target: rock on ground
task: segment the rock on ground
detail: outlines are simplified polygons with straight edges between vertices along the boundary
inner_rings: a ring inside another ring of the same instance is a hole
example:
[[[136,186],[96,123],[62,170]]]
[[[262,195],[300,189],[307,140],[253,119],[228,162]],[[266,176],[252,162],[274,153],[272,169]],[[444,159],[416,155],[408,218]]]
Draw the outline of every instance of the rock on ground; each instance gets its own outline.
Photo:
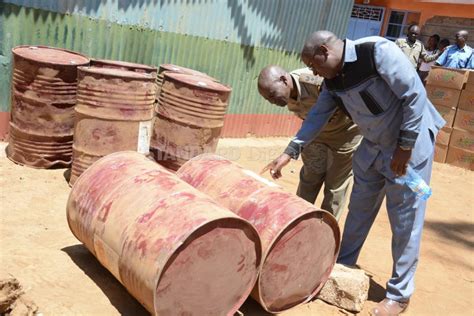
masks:
[[[368,297],[368,293],[370,280],[364,271],[359,269],[346,266],[340,264],[336,264],[328,280],[319,294],[318,298],[328,303],[352,312],[360,312],[362,309],[364,304]]]
[[[8,276],[2,275],[0,278],[0,315],[19,316],[31,315],[35,315],[38,309],[35,303],[25,296],[24,292],[18,280],[12,276]]]

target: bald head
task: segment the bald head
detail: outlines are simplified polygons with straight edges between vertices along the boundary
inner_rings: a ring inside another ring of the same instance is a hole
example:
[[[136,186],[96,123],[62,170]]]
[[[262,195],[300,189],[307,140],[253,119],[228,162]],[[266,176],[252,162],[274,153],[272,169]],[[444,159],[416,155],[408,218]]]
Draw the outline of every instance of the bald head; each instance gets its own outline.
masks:
[[[419,36],[421,31],[420,27],[416,24],[413,24],[409,26],[407,30],[407,40],[412,43],[415,43]]]
[[[262,69],[259,75],[258,80],[258,88],[261,89],[269,89],[269,87],[273,86],[275,81],[279,81],[278,80],[281,76],[285,76],[288,74],[287,73],[284,69],[279,66],[275,65],[269,65]]]
[[[330,45],[337,41],[338,37],[333,33],[329,31],[321,30],[323,31],[318,31],[311,34],[307,39],[302,50],[301,57],[312,57],[315,53],[323,45]]]
[[[468,31],[464,30],[461,30],[457,32],[455,38],[455,42],[458,47],[462,48],[464,47],[466,42],[468,39]]]
[[[258,90],[261,95],[268,101],[273,104],[280,106],[285,106],[288,102],[291,93],[294,86],[290,74],[285,70],[279,66],[275,65],[269,65],[261,70],[258,79]]]
[[[312,33],[305,42],[301,55],[302,61],[312,70],[315,75],[320,75],[326,78],[331,79],[335,77],[342,67],[342,63],[344,44],[335,34],[329,31],[323,30]]]

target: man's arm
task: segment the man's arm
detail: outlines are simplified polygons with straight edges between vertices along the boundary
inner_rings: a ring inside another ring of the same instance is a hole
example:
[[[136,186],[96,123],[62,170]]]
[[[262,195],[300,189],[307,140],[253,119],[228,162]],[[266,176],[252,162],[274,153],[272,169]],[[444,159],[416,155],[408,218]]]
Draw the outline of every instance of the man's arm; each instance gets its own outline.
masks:
[[[441,55],[436,61],[435,64],[441,66],[445,65],[447,60],[448,54],[448,48],[446,48]]]
[[[309,112],[301,127],[286,149],[285,152],[294,159],[297,159],[305,145],[313,140],[319,133],[334,113],[337,106],[332,96],[327,89],[323,89],[316,103]]]
[[[286,148],[283,154],[268,164],[261,172],[262,173],[269,170],[273,178],[277,179],[281,177],[281,171],[283,167],[287,165],[292,158],[297,159],[305,145],[312,141],[319,133],[336,110],[337,106],[335,100],[327,90],[324,87],[316,103],[309,112],[299,131]]]
[[[432,61],[436,60],[440,56],[440,52],[439,51],[436,53],[432,54],[428,54],[422,43],[422,50],[420,55],[422,60],[426,63],[432,62]]]
[[[416,72],[402,53],[394,49],[393,44],[389,41],[378,41],[375,46],[375,61],[377,69],[382,78],[387,82],[393,92],[402,102],[403,112],[403,116],[398,139],[398,145],[393,155],[391,167],[394,172],[398,175],[403,175],[411,155],[411,151],[414,146],[420,130],[423,110],[426,105],[426,92]]]

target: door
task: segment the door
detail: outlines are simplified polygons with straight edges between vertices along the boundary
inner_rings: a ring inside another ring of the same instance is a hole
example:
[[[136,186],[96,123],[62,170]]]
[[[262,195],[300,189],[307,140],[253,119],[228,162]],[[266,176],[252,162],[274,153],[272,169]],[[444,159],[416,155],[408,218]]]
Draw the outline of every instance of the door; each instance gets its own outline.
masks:
[[[379,36],[382,26],[385,7],[372,6],[360,5],[355,4],[353,7],[348,27],[347,37],[353,40],[369,36]]]

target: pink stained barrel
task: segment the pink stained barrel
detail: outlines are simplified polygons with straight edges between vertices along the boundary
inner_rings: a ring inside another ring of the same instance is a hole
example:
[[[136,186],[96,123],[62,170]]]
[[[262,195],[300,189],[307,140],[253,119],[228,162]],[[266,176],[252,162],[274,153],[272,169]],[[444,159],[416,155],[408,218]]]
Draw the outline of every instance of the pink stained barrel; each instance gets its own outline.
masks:
[[[229,103],[231,88],[207,78],[178,73],[165,73],[160,95],[158,102],[155,107],[155,114],[152,135],[150,143],[150,151],[157,162],[170,169],[176,170],[189,159],[204,153],[215,153],[224,121],[224,117]]]
[[[195,189],[164,168],[136,152],[119,152],[107,156],[97,161],[79,177],[70,194],[67,206],[67,218],[71,231],[126,288],[139,301],[154,315],[233,315],[248,296],[256,280],[261,257],[261,244],[257,233],[252,225],[216,203],[210,198]]]
[[[188,161],[176,172],[179,177],[227,208],[254,225],[259,233],[262,242],[263,252],[262,264],[258,281],[252,295],[268,312],[277,313],[308,301],[318,293],[328,278],[336,260],[340,244],[340,231],[336,220],[331,214],[314,206],[293,194],[286,192],[276,184],[224,158],[209,154],[204,154]]]
[[[12,49],[13,57],[13,62],[11,92],[11,120],[9,126],[9,144],[7,148],[7,157],[16,163],[37,168],[65,168],[71,164],[72,152],[74,117],[74,107],[76,103],[77,85],[77,67],[89,64],[89,58],[78,53],[57,48],[44,46],[18,46]]]
[[[148,154],[153,114],[154,97],[156,92],[155,77],[147,73],[140,73],[117,68],[91,67],[78,67],[78,78],[77,101],[75,109],[75,121],[73,151],[73,159],[69,184],[73,185],[79,175],[96,160],[111,153],[126,150],[135,150],[143,154]]]

